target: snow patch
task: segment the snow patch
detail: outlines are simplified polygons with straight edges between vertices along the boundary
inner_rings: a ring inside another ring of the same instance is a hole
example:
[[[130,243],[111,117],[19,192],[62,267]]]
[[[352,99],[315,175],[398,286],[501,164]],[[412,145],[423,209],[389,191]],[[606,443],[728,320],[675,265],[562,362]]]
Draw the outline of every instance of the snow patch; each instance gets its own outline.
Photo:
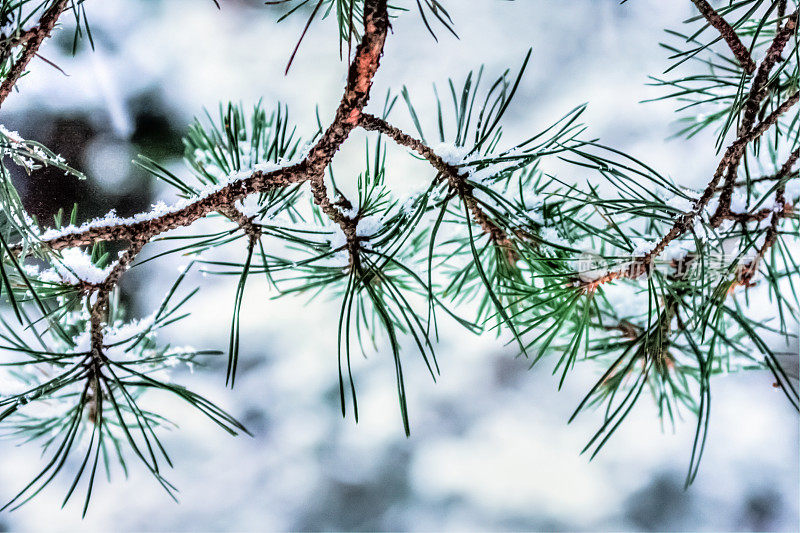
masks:
[[[5,126],[0,124],[0,134],[1,134],[14,144],[20,144],[24,142],[24,140],[21,136],[17,131],[12,131],[8,130]]]
[[[786,183],[785,190],[785,195],[788,200],[793,201],[797,200],[800,196],[800,179],[792,179]]]
[[[572,245],[558,233],[554,228],[550,227],[544,227],[541,229],[540,236],[548,243],[553,244],[568,248]]]
[[[572,262],[573,268],[578,274],[578,276],[582,282],[589,283],[597,280],[608,274],[609,270],[606,262],[604,258],[590,251],[583,251],[579,257]]]
[[[514,166],[519,162],[514,159],[504,160],[486,165],[479,169],[475,167],[481,164],[479,153],[470,155],[470,149],[464,147],[460,147],[450,143],[440,143],[431,148],[444,162],[452,166],[457,167],[472,181],[478,183],[483,183]],[[512,157],[517,152],[513,150],[500,156],[501,157]]]
[[[369,238],[377,234],[382,229],[383,225],[381,219],[375,216],[368,216],[359,220],[356,229],[356,235],[359,237]]]
[[[732,213],[743,214],[748,212],[747,199],[745,195],[741,191],[737,191],[732,195],[730,205],[730,209]]]
[[[684,197],[676,195],[669,199],[665,203],[666,205],[675,209],[683,213],[686,213],[692,211],[694,207],[694,202]]]
[[[75,285],[81,282],[85,282],[96,285],[102,283],[106,280],[112,269],[113,265],[104,268],[100,268],[93,264],[90,255],[78,248],[73,248],[62,251],[60,260],[56,260],[53,264],[53,269],[44,272],[39,275],[40,280],[53,282],[62,281],[71,285]]]
[[[440,143],[432,146],[432,150],[446,163],[453,166],[457,166],[464,164],[470,150],[468,148],[450,143]]]
[[[672,241],[667,247],[664,252],[664,256],[670,261],[683,261],[691,251],[688,243],[680,241]]]
[[[655,240],[649,240],[641,238],[633,238],[631,240],[634,246],[631,255],[634,257],[642,257],[648,254],[655,248],[659,241]]]

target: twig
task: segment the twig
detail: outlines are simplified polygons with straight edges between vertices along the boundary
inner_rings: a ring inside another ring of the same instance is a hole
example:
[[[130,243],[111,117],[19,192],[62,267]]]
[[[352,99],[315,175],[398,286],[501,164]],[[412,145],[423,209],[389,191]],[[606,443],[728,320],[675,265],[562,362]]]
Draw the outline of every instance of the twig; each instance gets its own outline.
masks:
[[[764,242],[758,251],[755,258],[739,269],[737,279],[734,283],[736,285],[751,286],[753,278],[757,270],[767,251],[773,246],[777,239],[778,233],[778,224],[781,218],[785,217],[790,211],[787,207],[785,196],[785,181],[778,185],[775,196],[775,209],[772,210],[772,217],[770,222],[770,226],[767,230]],[[781,176],[787,176],[792,172],[792,168],[800,157],[800,148],[796,148],[792,153],[782,167],[778,175]]]
[[[484,211],[474,197],[472,187],[458,168],[446,162],[422,141],[409,135],[382,119],[368,114],[363,114],[359,124],[366,130],[379,132],[389,137],[398,144],[406,147],[418,153],[430,163],[441,175],[446,177],[451,188],[464,198],[469,209],[474,219],[495,244],[504,249],[510,263],[515,263],[518,257],[514,245],[503,228],[499,227]]]
[[[782,52],[797,27],[798,17],[798,10],[794,10],[787,18],[785,23],[776,34],[753,79],[748,97],[743,107],[743,116],[738,132],[739,136],[743,136],[754,124],[761,103],[768,93],[767,83],[769,74],[776,63],[780,58]]]
[[[700,198],[696,201],[693,209],[679,217],[670,230],[648,253],[627,266],[613,271],[598,279],[584,285],[585,290],[592,291],[602,284],[621,278],[636,278],[647,272],[655,258],[663,252],[670,243],[690,229],[695,219],[705,208],[715,193],[725,171],[729,166],[736,165],[743,155],[747,145],[758,138],[771,128],[783,114],[800,100],[800,93],[795,93],[747,134],[741,137],[728,147],[713,176]]]
[[[29,62],[33,59],[42,43],[50,34],[69,0],[57,0],[42,16],[37,26],[25,33],[24,48],[20,57],[14,64],[0,86],[0,107],[24,72]]]
[[[706,0],[691,0],[713,28],[715,28],[726,42],[740,64],[748,74],[752,74],[756,69],[756,65],[750,54],[749,50],[741,41],[735,31],[722,16],[717,13]]]
[[[767,175],[761,176],[747,180],[743,179],[736,181],[734,185],[736,187],[745,187],[755,183],[762,183],[768,181],[777,181],[786,178],[778,174],[774,174],[772,175]],[[790,177],[797,177],[798,173],[797,171],[790,173],[793,175]],[[718,187],[717,191],[723,190],[723,187]]]
[[[245,215],[235,207],[231,206],[227,206],[219,208],[219,212],[237,224],[251,239],[260,237],[262,233],[261,227],[253,221],[253,217],[248,217]]]
[[[758,71],[752,81],[750,91],[743,105],[742,119],[738,129],[738,134],[741,138],[751,129],[756,119],[762,102],[769,92],[768,81],[769,74],[778,60],[789,39],[796,29],[798,18],[797,10],[788,17],[784,26],[779,28],[764,58],[758,67]],[[715,227],[720,224],[729,210],[739,166],[738,161],[728,167],[726,178],[719,200],[717,211],[712,217],[711,222]]]

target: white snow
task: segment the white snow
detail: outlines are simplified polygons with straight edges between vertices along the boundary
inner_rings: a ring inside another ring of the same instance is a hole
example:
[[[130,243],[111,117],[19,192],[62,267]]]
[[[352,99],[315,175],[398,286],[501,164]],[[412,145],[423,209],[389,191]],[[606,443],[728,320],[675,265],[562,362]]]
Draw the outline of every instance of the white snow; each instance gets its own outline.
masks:
[[[432,150],[446,163],[456,167],[460,167],[460,170],[467,175],[470,180],[476,183],[482,183],[519,163],[514,159],[505,160],[487,165],[479,169],[474,167],[480,164],[481,156],[478,154],[469,154],[470,150],[469,148],[457,146],[451,143],[440,143],[433,146]],[[514,155],[516,151],[511,151],[500,156],[510,157]],[[476,165],[471,167],[468,165]]]
[[[256,217],[259,213],[261,207],[259,204],[257,195],[251,195],[242,200],[236,201],[236,207],[245,217],[250,218]]]
[[[497,162],[478,169],[472,169],[468,168],[469,178],[476,183],[484,183],[512,167],[516,166],[519,162],[516,160],[511,159]]]
[[[30,389],[23,381],[10,374],[6,367],[0,367],[0,398],[18,395],[23,393]]]
[[[524,190],[521,199],[521,203],[526,213],[527,217],[539,226],[545,226],[545,221],[542,212],[545,201],[545,197],[528,190]]]
[[[800,178],[790,179],[786,184],[785,193],[786,198],[791,201],[794,201],[800,198]]]
[[[134,319],[128,322],[117,321],[113,326],[106,328],[104,335],[104,344],[115,344],[127,342],[137,338],[143,333],[152,328],[156,317],[156,312],[150,315],[141,319]]]
[[[633,238],[631,240],[634,246],[634,247],[631,253],[632,257],[641,257],[646,255],[652,251],[655,248],[659,241],[657,240],[649,240],[641,238]]]
[[[15,144],[20,144],[24,142],[24,140],[21,136],[17,131],[11,131],[7,129],[4,125],[0,124],[0,133],[4,136],[10,141]]]
[[[457,146],[452,143],[440,143],[431,147],[434,152],[446,163],[453,166],[458,166],[464,164],[465,160],[468,155],[470,150],[468,148],[461,146]]]
[[[368,216],[359,220],[356,229],[356,236],[366,238],[371,237],[378,233],[383,226],[381,219],[376,216]]]
[[[684,213],[692,211],[694,204],[692,201],[684,197],[676,195],[666,201],[665,204]]]
[[[639,317],[648,313],[648,291],[638,284],[622,280],[617,282],[604,284],[602,288],[603,293],[608,300],[613,304],[615,310],[620,313],[621,318]]]
[[[347,245],[347,238],[342,230],[339,225],[331,223],[328,227],[330,234],[326,238],[330,245],[332,249],[336,250],[342,248]]]
[[[522,196],[521,200],[526,209],[531,210],[541,210],[543,206],[545,201],[545,197],[532,191],[528,190],[523,190]]]
[[[570,243],[559,234],[554,228],[550,227],[543,227],[540,234],[543,239],[548,243],[554,244],[566,247],[571,247]]]
[[[60,260],[53,261],[53,269],[42,272],[38,277],[43,281],[48,281],[53,282],[62,281],[71,285],[75,285],[82,281],[92,284],[99,284],[105,281],[114,266],[112,264],[105,268],[100,268],[93,264],[90,255],[78,248],[70,248],[62,251]],[[29,272],[34,273],[33,269]]]
[[[589,283],[603,277],[609,272],[606,262],[602,257],[590,251],[583,251],[577,259],[573,260],[573,268],[583,282]]]
[[[675,260],[680,261],[686,258],[692,248],[687,242],[675,240],[670,243],[665,250],[663,255],[667,260],[671,261]]]
[[[731,212],[739,214],[743,214],[748,212],[747,204],[748,204],[746,196],[740,191],[735,191],[731,198],[730,207]]]

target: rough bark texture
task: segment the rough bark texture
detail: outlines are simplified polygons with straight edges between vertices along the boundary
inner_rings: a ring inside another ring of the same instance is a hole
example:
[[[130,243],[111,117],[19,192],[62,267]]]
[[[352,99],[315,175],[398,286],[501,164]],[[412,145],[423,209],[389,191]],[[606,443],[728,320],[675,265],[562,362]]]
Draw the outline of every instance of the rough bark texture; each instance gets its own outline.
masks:
[[[752,58],[748,49],[741,41],[735,31],[722,16],[717,13],[706,0],[692,0],[692,1],[707,21],[719,32],[721,36],[726,42],[736,58],[747,73],[752,73],[756,70],[756,65]]]
[[[14,64],[9,73],[0,85],[0,107],[19,79],[25,71],[28,64],[36,54],[43,41],[49,36],[55,25],[60,15],[65,8],[69,0],[57,0],[44,14],[36,27],[23,33],[18,40],[24,47],[21,56]]]

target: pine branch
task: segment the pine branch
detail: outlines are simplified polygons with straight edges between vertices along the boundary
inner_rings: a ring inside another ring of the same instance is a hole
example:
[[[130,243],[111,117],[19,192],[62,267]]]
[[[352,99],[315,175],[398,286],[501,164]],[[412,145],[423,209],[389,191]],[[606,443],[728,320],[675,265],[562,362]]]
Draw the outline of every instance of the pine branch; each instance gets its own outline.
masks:
[[[754,124],[760,106],[769,91],[768,84],[769,75],[775,65],[779,60],[784,49],[797,28],[799,10],[796,10],[788,16],[785,23],[777,33],[758,68],[757,72],[752,81],[750,91],[743,107],[742,119],[738,131],[739,137],[744,136]]]
[[[28,64],[36,54],[43,41],[49,36],[63,11],[70,0],[57,0],[42,16],[37,26],[29,31],[24,33],[25,39],[20,41],[23,47],[20,57],[15,63],[8,74],[0,85],[0,106],[1,106],[19,79],[25,71]]]
[[[261,227],[252,221],[254,217],[248,217],[235,207],[226,206],[221,208],[219,212],[237,224],[250,239],[257,239],[262,235]]]
[[[389,124],[385,120],[364,113],[361,118],[360,125],[369,131],[377,131],[389,137],[397,143],[418,153],[430,163],[440,174],[446,178],[451,189],[464,199],[475,221],[497,246],[504,250],[511,265],[519,258],[514,246],[507,233],[490,218],[474,198],[472,186],[466,182],[467,177],[456,167],[446,162],[429,147],[421,141],[406,134],[399,129]]]
[[[99,241],[139,240],[148,241],[165,232],[190,225],[213,212],[232,209],[235,203],[251,195],[308,181],[313,184],[315,201],[335,221],[342,222],[342,214],[332,205],[325,192],[323,180],[324,173],[339,148],[358,124],[362,110],[368,100],[373,77],[377,71],[388,28],[388,19],[385,0],[369,0],[365,7],[365,33],[350,68],[347,86],[333,122],[304,159],[298,163],[270,172],[255,171],[249,176],[232,182],[206,196],[173,211],[137,222],[135,217],[122,223],[112,223],[96,225],[88,224],[85,228],[49,239],[43,239],[43,243],[54,250],[94,244]],[[22,244],[11,248],[16,252],[22,251]]]
[[[753,184],[762,183],[772,181],[780,181],[781,179],[785,179],[788,177],[782,176],[779,172],[778,174],[774,174],[761,176],[755,178],[745,179],[741,179],[735,182],[735,187],[747,187]],[[797,177],[797,172],[790,173],[790,177]],[[718,193],[723,190],[722,186],[717,189]]]
[[[444,175],[458,175],[459,172],[457,168],[447,163],[422,141],[407,134],[378,117],[367,114],[363,114],[360,121],[360,125],[365,129],[369,131],[377,131],[387,136],[400,145],[408,148],[416,152],[424,158],[439,172]]]
[[[735,31],[721,15],[705,0],[691,0],[708,22],[717,30],[728,45],[740,64],[748,74],[752,74],[756,70],[756,65],[747,48],[741,41]]]
[[[785,181],[781,181],[778,185],[775,194],[775,204],[774,208],[767,210],[772,213],[770,224],[766,234],[764,242],[758,250],[756,257],[746,264],[740,267],[736,283],[737,285],[752,286],[752,280],[768,250],[774,246],[778,236],[778,224],[781,219],[791,214],[793,207],[787,205],[785,194]],[[781,180],[785,178],[791,174],[794,166],[800,157],[800,148],[796,148],[791,154],[776,176]]]
[[[173,211],[139,221],[134,217],[117,222],[94,224],[88,223],[73,232],[67,232],[49,239],[45,238],[41,242],[54,250],[91,245],[100,241],[113,241],[143,239],[148,241],[165,232],[190,225],[209,214],[222,210],[251,195],[303,182],[308,179],[306,161],[270,172],[255,171],[249,177],[234,181],[207,196],[189,203]],[[12,251],[19,252],[24,248],[19,244],[12,247]]]
[[[584,284],[584,289],[589,292],[593,291],[602,284],[621,278],[635,279],[649,271],[653,262],[667,247],[674,240],[690,230],[695,219],[704,210],[715,193],[726,169],[732,166],[737,166],[743,155],[747,145],[757,139],[775,125],[780,117],[800,100],[800,92],[796,92],[749,132],[738,139],[727,149],[714,174],[701,197],[695,201],[693,209],[679,217],[670,229],[648,253],[624,267],[613,271],[595,280]]]
[[[795,10],[787,19],[785,24],[776,34],[752,81],[750,91],[744,104],[741,122],[738,131],[739,137],[743,136],[752,128],[762,102],[769,92],[768,80],[769,74],[779,59],[787,43],[796,30],[798,19],[798,10]],[[728,166],[726,179],[721,193],[717,211],[712,218],[712,224],[718,226],[722,221],[729,210],[735,182],[738,172],[738,159],[735,164]]]
[[[147,244],[157,238],[181,243],[138,264],[175,252],[195,257],[205,271],[238,277],[231,324],[226,383],[233,386],[238,362],[242,305],[249,274],[262,273],[281,294],[334,292],[341,300],[338,343],[339,389],[343,416],[349,393],[357,421],[358,411],[350,347],[383,336],[390,344],[404,429],[410,431],[399,337],[413,340],[434,380],[439,372],[434,351],[438,327],[434,309],[441,309],[473,332],[509,329],[525,357],[537,349],[532,365],[547,353],[555,353],[561,386],[577,360],[601,361],[607,370],[577,409],[607,403],[603,425],[586,447],[599,451],[648,387],[663,417],[674,417],[679,403],[698,414],[698,426],[687,483],[695,477],[706,436],[711,373],[720,372],[720,350],[732,361],[771,370],[795,407],[798,396],[758,331],[787,331],[783,314],[796,309],[777,283],[792,282],[800,271],[784,239],[796,235],[795,193],[785,186],[796,177],[797,147],[775,175],[743,180],[738,175],[751,170],[750,153],[761,168],[762,135],[774,130],[769,156],[793,149],[798,118],[783,118],[798,101],[795,50],[789,59],[784,49],[796,33],[798,12],[785,16],[786,1],[778,3],[778,27],[771,27],[772,7],[760,19],[751,12],[732,26],[704,0],[692,0],[708,23],[717,30],[733,52],[733,59],[688,36],[695,49],[674,52],[680,62],[698,55],[711,74],[668,83],[693,105],[722,103],[722,108],[684,130],[692,133],[723,119],[717,150],[728,144],[705,190],[697,198],[639,160],[583,137],[582,105],[520,143],[504,144],[502,121],[531,57],[529,52],[515,77],[506,72],[478,95],[484,69],[468,73],[461,88],[449,80],[452,115],[434,86],[439,146],[430,144],[406,89],[401,92],[420,138],[408,135],[387,120],[398,97],[388,93],[381,117],[364,113],[391,24],[387,0],[292,0],[292,11],[306,5],[314,10],[306,26],[336,10],[341,40],[359,39],[335,116],[303,156],[287,111],[280,103],[270,116],[258,104],[250,117],[240,105],[220,106],[220,121],[194,122],[185,140],[185,157],[193,177],[186,181],[155,161],[141,158],[138,164],[176,189],[181,201],[127,218],[110,215],[75,227],[76,213],[65,228],[58,213],[54,229],[43,232],[26,213],[4,166],[0,198],[7,220],[0,221],[0,285],[21,323],[38,335],[37,323],[47,323],[41,349],[34,349],[12,330],[0,339],[28,359],[10,364],[33,369],[44,363],[57,375],[50,380],[24,375],[31,390],[0,398],[0,421],[13,416],[28,402],[59,397],[72,407],[67,417],[47,420],[63,443],[43,472],[5,507],[28,501],[61,470],[74,443],[89,444],[68,499],[89,464],[89,496],[104,438],[127,445],[170,494],[174,488],[162,477],[161,466],[171,463],[154,430],[164,419],[137,406],[138,392],[153,388],[177,394],[231,434],[246,430],[234,418],[199,396],[149,375],[185,358],[154,342],[154,331],[186,315],[170,302],[189,265],[151,318],[123,323],[117,285]],[[423,158],[437,173],[422,189],[401,194],[387,186],[385,137]],[[357,127],[381,134],[367,143],[365,172],[359,174],[353,202],[338,191],[332,166],[337,153]],[[7,70],[22,70],[2,83],[13,86],[67,4],[60,2],[48,8],[34,28],[4,39]],[[750,286],[761,265],[777,303],[780,327],[764,326],[750,319],[727,295],[737,285]],[[0,149],[26,171],[49,164],[80,177],[53,153],[2,128]],[[553,176],[538,162],[551,155],[607,178],[618,196],[607,198],[591,180],[586,189]],[[774,207],[730,208],[734,189],[766,181],[775,193]],[[205,235],[163,235],[216,213],[236,225]],[[200,254],[216,247],[246,240],[243,260],[216,260]],[[648,299],[646,313],[615,301],[612,290],[624,285]],[[437,0],[416,2],[428,29],[428,12],[450,29],[450,18]],[[708,265],[730,242],[740,242],[737,259]],[[753,36],[753,50],[768,49],[758,66],[738,35]],[[447,307],[472,302],[476,318],[462,319]],[[104,243],[127,240],[116,262],[111,262]],[[726,16],[741,8],[755,10],[762,0],[744,1],[726,10]],[[8,63],[11,50],[22,47],[17,64]],[[43,259],[51,267],[41,273],[32,260]],[[736,139],[723,143],[739,117]],[[65,387],[74,385],[83,390],[78,400]],[[36,304],[37,320],[29,319],[26,310]],[[756,257],[742,266],[740,258],[754,251]],[[752,353],[754,346],[766,357],[759,362]],[[760,43],[761,30],[775,38]],[[637,278],[648,273],[646,288]],[[614,279],[623,283],[600,289]],[[329,170],[333,191],[325,185]]]

